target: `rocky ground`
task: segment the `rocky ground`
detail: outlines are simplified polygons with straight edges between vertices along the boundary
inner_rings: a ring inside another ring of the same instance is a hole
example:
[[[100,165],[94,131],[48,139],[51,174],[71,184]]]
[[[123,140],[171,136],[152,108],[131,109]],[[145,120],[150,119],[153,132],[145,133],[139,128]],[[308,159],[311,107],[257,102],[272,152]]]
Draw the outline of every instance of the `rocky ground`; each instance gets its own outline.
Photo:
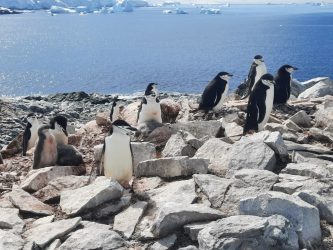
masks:
[[[231,95],[222,112],[204,117],[195,111],[198,95],[161,95],[164,126],[148,126],[140,128],[143,132],[133,137],[134,170],[133,191],[125,190],[116,182],[101,176],[97,178],[95,171],[100,159],[101,145],[110,127],[108,116],[113,96],[89,95],[82,93],[74,93],[0,100],[0,145],[3,162],[0,166],[0,249],[160,249],[314,249],[333,249],[333,177],[333,81],[323,78],[318,78],[301,85],[293,83],[294,97],[285,105],[275,107],[263,132],[242,137],[242,129],[246,113],[246,102],[237,100]],[[21,137],[25,122],[24,118],[30,111],[43,115],[45,120],[56,114],[66,115],[70,121],[69,132],[69,143],[76,146],[84,157],[84,165],[76,167],[70,166],[56,166],[31,171],[32,156],[21,157],[20,153]],[[121,114],[122,118],[135,126],[139,98],[121,98],[125,107]]]

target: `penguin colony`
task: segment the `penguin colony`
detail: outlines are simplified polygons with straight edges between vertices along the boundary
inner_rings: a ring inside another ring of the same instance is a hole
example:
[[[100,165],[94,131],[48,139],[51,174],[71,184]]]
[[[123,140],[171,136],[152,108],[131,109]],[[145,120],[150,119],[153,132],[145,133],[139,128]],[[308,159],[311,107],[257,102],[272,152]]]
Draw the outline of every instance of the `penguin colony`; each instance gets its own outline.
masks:
[[[246,81],[238,87],[236,91],[242,99],[248,98],[246,121],[244,127],[243,134],[253,133],[262,130],[267,122],[274,105],[285,105],[290,97],[292,73],[298,68],[286,64],[279,68],[275,77],[268,72],[262,55],[256,55],[253,59]],[[24,156],[33,154],[33,169],[57,165],[79,165],[83,163],[82,155],[73,146],[68,144],[67,119],[63,116],[59,115],[52,118],[47,125],[41,122],[41,118],[32,113],[26,117],[27,123],[23,135],[23,140],[22,147]],[[118,97],[115,97],[111,105],[110,115],[111,127],[109,133],[105,138],[99,166],[98,173],[114,179],[126,188],[131,188],[130,182],[133,176],[133,155],[131,145],[131,135],[137,131],[137,128],[131,126],[125,121],[120,119],[120,114],[123,107],[120,103]],[[208,84],[205,88],[202,94],[197,111],[202,111],[206,114],[210,112],[217,112],[221,111],[229,89],[229,80],[233,75],[224,71],[218,73]],[[161,107],[156,83],[149,83],[144,93],[138,110],[137,119],[138,128],[143,124],[150,122],[162,123]],[[0,154],[0,164],[3,162]]]

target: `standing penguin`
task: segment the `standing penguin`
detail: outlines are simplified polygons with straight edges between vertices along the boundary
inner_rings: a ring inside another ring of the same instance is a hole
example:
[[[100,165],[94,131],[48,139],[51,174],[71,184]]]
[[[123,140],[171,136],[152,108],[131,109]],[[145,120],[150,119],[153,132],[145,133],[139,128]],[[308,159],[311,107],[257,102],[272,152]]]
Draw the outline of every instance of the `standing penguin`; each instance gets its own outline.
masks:
[[[217,111],[221,110],[223,103],[228,92],[229,86],[229,80],[233,75],[229,73],[225,72],[219,72],[214,78],[206,87],[202,95],[201,100],[199,104],[199,110],[203,110],[207,112],[211,110]]]
[[[37,117],[34,113],[30,113],[27,117],[27,124],[25,130],[23,134],[23,141],[22,145],[23,151],[23,156],[26,156],[27,151],[35,146],[36,142],[38,138],[38,130],[41,125],[41,124]]]
[[[247,110],[246,122],[244,126],[243,135],[253,130],[257,132],[262,130],[269,118],[270,114],[272,110],[274,94],[274,77],[270,74],[264,74],[261,78],[256,85],[250,96],[248,103]]]
[[[290,98],[291,88],[291,74],[296,70],[298,70],[298,68],[288,65],[283,65],[278,71],[276,76],[275,79],[276,85],[275,83],[274,103],[275,104],[285,104],[288,100]]]
[[[38,130],[38,140],[37,145],[34,152],[33,167],[33,169],[37,169],[50,166],[54,166],[56,164],[58,155],[57,150],[57,143],[54,136],[50,131],[50,126],[46,125],[42,125]]]
[[[262,56],[260,55],[256,55],[254,58],[249,71],[248,77],[245,83],[246,87],[245,91],[241,95],[241,99],[244,99],[248,97],[253,90],[255,85],[260,79],[263,75],[267,73],[267,69]]]
[[[105,138],[104,143],[102,154],[102,159],[101,163],[100,174],[104,174],[105,176],[110,177],[116,180],[125,187],[130,187],[129,183],[132,177],[133,173],[133,156],[130,141],[130,131],[136,131],[136,129],[132,127],[126,122],[122,120],[115,120],[112,125],[112,130],[110,131],[110,135]]]
[[[57,144],[62,144],[67,145],[68,143],[67,123],[67,118],[66,118],[63,116],[59,115],[54,117],[50,120],[50,131],[54,136]]]
[[[162,123],[161,107],[160,102],[157,96],[158,92],[157,93],[157,88],[155,83],[150,83],[147,87],[145,93],[145,95],[142,100],[139,108],[137,120],[138,125],[151,121]]]
[[[113,101],[110,113],[110,120],[111,122],[115,121],[119,119],[120,113],[124,107],[123,105],[120,105],[119,101],[118,96],[116,96]]]

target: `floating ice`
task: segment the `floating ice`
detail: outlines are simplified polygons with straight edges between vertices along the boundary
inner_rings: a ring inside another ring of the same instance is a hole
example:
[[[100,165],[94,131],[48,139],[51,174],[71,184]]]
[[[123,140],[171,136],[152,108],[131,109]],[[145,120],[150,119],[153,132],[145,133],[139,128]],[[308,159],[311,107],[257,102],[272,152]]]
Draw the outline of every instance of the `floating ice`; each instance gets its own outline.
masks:
[[[211,9],[203,8],[202,8],[200,12],[202,14],[221,14],[221,10],[219,9],[209,8]]]

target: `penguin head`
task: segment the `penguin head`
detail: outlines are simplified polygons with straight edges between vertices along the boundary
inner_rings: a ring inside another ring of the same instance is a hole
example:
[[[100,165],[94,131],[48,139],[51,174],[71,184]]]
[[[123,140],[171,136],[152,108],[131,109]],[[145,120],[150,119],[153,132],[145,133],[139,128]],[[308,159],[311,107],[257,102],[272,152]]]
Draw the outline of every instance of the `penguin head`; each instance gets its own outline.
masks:
[[[218,77],[223,80],[228,81],[233,75],[227,72],[222,72],[218,73],[217,77]]]
[[[67,127],[67,118],[63,117],[65,116],[59,115],[54,117],[50,120],[50,128],[52,129],[56,129],[56,123],[57,125],[58,126],[62,126],[60,127],[64,130],[62,131],[66,131]]]
[[[112,133],[119,133],[124,135],[128,135],[129,136],[132,132],[136,132],[137,130],[137,129],[133,127],[125,121],[120,119],[115,121],[112,124]]]
[[[273,75],[269,74],[264,74],[261,78],[261,82],[265,85],[269,87],[273,86],[275,83]]]
[[[149,96],[149,95],[153,96],[157,96],[158,95],[157,84],[158,83],[149,83],[147,87],[145,92],[145,96]]]
[[[297,70],[299,69],[290,65],[286,64],[287,65],[284,65],[280,68],[278,72],[279,74],[287,72],[287,73],[291,74],[296,70]]]
[[[43,116],[37,116],[37,115],[33,113],[29,113],[26,118],[27,122],[31,124],[38,123],[40,118]]]
[[[262,56],[260,55],[256,55],[254,58],[254,63],[258,65],[262,64],[263,62],[264,64],[264,60]]]

